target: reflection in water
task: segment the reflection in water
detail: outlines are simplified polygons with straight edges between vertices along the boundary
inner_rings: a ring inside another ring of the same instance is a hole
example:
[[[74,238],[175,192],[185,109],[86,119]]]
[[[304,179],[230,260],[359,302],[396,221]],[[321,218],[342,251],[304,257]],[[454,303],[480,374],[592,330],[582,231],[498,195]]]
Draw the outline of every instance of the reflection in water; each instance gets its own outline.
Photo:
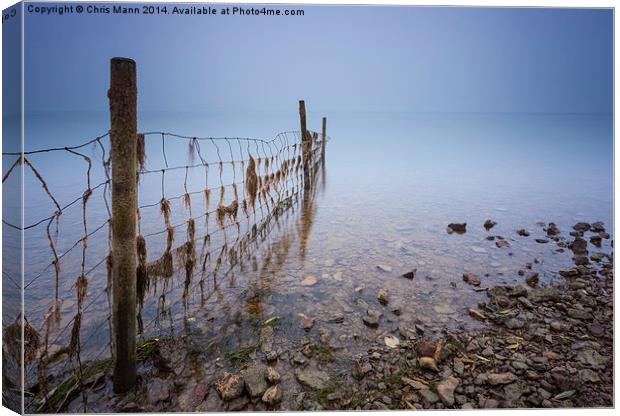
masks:
[[[329,336],[345,355],[364,349],[381,335],[415,327],[431,334],[446,328],[476,328],[483,324],[468,317],[467,308],[486,298],[463,283],[462,274],[471,271],[481,277],[482,286],[524,284],[517,272],[530,262],[543,286],[558,278],[557,271],[572,264],[570,252],[557,252],[555,245],[535,243],[546,234],[537,222],[555,222],[565,235],[575,222],[601,220],[613,230],[611,179],[611,119],[605,115],[521,115],[337,114],[331,133],[338,138],[328,145],[329,181],[324,162],[315,167],[312,191],[305,194],[285,195],[281,198],[277,216],[253,234],[254,214],[258,223],[275,206],[270,199],[250,213],[251,221],[241,214],[238,227],[231,224],[223,235],[217,236],[214,216],[209,223],[196,219],[194,272],[187,275],[184,261],[174,260],[175,270],[171,276],[151,279],[141,316],[143,320],[141,342],[153,336],[185,333],[201,350],[218,357],[242,348],[255,348],[263,321],[277,322],[280,349],[297,338]],[[85,352],[107,342],[93,329],[106,324],[107,308],[105,294],[97,299],[97,293],[106,287],[105,264],[91,275],[87,300],[93,303],[82,325]],[[146,236],[160,229],[161,176],[155,176],[140,183],[141,201],[154,207],[142,209],[141,232]],[[64,257],[60,288],[64,328],[72,316],[75,276],[82,259],[69,255]],[[27,317],[44,315],[54,286],[53,273],[38,281],[26,292]],[[214,132],[227,132],[233,124],[256,132],[286,123],[286,116],[251,120],[208,118],[208,125]],[[49,258],[49,245],[33,231],[25,237],[32,260],[26,267],[30,276],[41,270]],[[52,168],[64,160],[52,160],[49,166],[38,164],[46,175],[57,175],[52,191],[64,199],[81,183]],[[142,127],[155,130],[163,123],[173,129],[203,131],[205,119],[144,119]],[[193,213],[204,211],[203,171],[187,179]],[[167,251],[167,238],[165,234],[146,238],[148,264],[155,262]],[[81,212],[63,214],[58,245],[71,240],[73,229],[79,230]],[[185,222],[189,213],[182,200],[170,200],[172,225]],[[45,207],[45,200],[36,194],[26,196],[26,214],[36,218]],[[184,171],[166,177],[166,192],[183,194]],[[89,240],[89,251],[105,255],[108,246],[105,231]],[[187,225],[176,230],[171,251],[183,246],[190,237]],[[368,311],[381,310],[379,328],[366,327],[363,320]],[[468,222],[466,234],[446,234],[447,223]],[[159,142],[147,148],[149,164],[160,164]],[[185,146],[180,153],[168,148],[168,162],[185,162]],[[382,289],[389,293],[389,304],[385,308],[377,302],[377,293]],[[503,236],[511,246],[499,249],[488,237]],[[307,333],[301,326],[301,315],[314,319],[315,325]],[[97,223],[106,213],[93,206],[91,224]],[[65,343],[51,338],[51,351],[61,351]],[[219,177],[217,167],[208,173],[217,189]],[[487,218],[498,223],[488,232],[482,225]],[[223,203],[230,207],[233,191],[228,188]],[[610,251],[612,238],[603,241],[601,251]],[[100,131],[93,123],[85,123],[84,131]],[[211,195],[211,210],[218,202],[218,190]],[[530,238],[515,234],[522,227],[530,231]],[[415,279],[405,279],[400,276],[415,269]],[[220,268],[215,275],[210,267],[203,273],[203,264]],[[41,134],[49,134],[48,124],[42,122]],[[183,258],[183,249],[172,256]],[[90,201],[101,196],[95,191]],[[95,256],[87,259],[94,266]]]

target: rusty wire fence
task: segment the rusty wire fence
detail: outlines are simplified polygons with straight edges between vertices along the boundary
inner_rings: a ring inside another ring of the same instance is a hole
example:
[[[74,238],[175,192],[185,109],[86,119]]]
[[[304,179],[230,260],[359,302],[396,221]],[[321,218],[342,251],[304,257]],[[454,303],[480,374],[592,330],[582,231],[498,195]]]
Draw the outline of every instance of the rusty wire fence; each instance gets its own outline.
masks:
[[[195,137],[160,131],[137,134],[137,236],[136,240],[137,332],[139,342],[173,329],[189,318],[190,309],[203,307],[231,271],[244,268],[253,258],[253,251],[267,236],[282,214],[294,206],[305,192],[312,192],[307,180],[315,180],[328,136],[308,131],[305,141],[299,131],[282,132],[270,139]],[[112,220],[110,136],[108,132],[76,146],[3,154],[6,170],[3,176],[3,184],[17,171],[39,185],[38,189],[25,189],[26,193],[41,192],[52,208],[50,212],[19,225],[3,220],[4,225],[43,246],[32,250],[38,261],[25,269],[23,286],[25,302],[24,314],[3,328],[5,357],[20,365],[22,351],[19,342],[23,321],[25,412],[61,412],[72,401],[82,396],[82,410],[87,411],[87,395],[114,359],[112,279]],[[58,192],[41,170],[52,153],[76,159],[81,163],[85,187],[68,197],[68,192]],[[24,253],[27,266],[29,253]]]

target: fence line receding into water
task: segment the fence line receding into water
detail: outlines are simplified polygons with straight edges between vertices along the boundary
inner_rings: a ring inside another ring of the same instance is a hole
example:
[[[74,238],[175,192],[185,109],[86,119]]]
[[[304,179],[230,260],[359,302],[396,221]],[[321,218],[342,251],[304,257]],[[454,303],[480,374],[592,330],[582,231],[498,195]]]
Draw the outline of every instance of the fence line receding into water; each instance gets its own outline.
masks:
[[[136,380],[136,364],[140,359],[140,343],[160,330],[163,318],[173,320],[173,308],[181,307],[186,314],[193,296],[199,292],[202,307],[226,275],[252,258],[252,251],[269,233],[272,224],[306,194],[311,194],[325,156],[326,118],[322,119],[322,133],[309,131],[306,127],[305,103],[300,101],[300,130],[283,132],[270,139],[190,136],[166,131],[137,132],[135,62],[121,57],[111,61],[111,87],[109,92],[111,123],[110,131],[78,145],[2,154],[8,161],[3,184],[18,170],[40,186],[52,209],[50,213],[17,225],[3,218],[3,224],[28,238],[38,239],[48,247],[50,260],[39,267],[29,268],[24,278],[23,291],[49,291],[51,300],[27,309],[4,329],[5,349],[18,368],[22,359],[19,333],[24,332],[24,387],[31,392],[25,411],[30,412],[59,412],[81,394],[84,411],[88,411],[87,398],[102,370],[113,368],[114,391],[121,392],[130,389]],[[86,190],[64,202],[41,169],[50,154],[64,155],[83,161]],[[61,228],[62,219],[68,216],[80,223],[78,227]],[[176,274],[181,282],[178,292],[171,279]],[[15,279],[10,279],[18,290],[22,287]],[[90,210],[99,212],[95,223]],[[178,164],[179,154],[186,159]]]

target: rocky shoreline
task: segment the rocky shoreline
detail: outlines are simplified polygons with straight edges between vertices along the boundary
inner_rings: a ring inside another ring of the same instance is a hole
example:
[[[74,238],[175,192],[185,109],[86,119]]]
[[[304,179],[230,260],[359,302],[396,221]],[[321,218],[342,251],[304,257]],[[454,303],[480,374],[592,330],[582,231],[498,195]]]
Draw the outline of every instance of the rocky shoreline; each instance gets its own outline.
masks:
[[[475,331],[444,330],[441,334],[424,333],[423,327],[402,325],[377,337],[363,353],[351,354],[327,332],[320,332],[318,339],[308,336],[285,345],[272,322],[265,321],[259,330],[259,339],[245,349],[211,359],[188,339],[177,337],[158,340],[142,367],[139,383],[135,390],[123,396],[109,396],[106,376],[91,387],[94,401],[100,401],[103,410],[111,412],[146,411],[336,410],[519,408],[579,407],[613,407],[613,253],[588,252],[588,243],[600,248],[598,237],[609,238],[601,223],[575,225],[570,240],[563,239],[555,224],[544,225],[548,243],[554,240],[560,250],[571,249],[575,266],[557,271],[562,281],[542,287],[530,263],[517,272],[523,279],[523,285],[483,287],[478,276],[465,272],[463,279],[473,290],[486,291],[486,299],[467,309],[471,318],[482,321],[484,329]],[[398,313],[390,308],[387,293],[378,293],[378,303],[388,313]],[[367,327],[376,324],[372,314],[368,314]],[[526,237],[530,233],[520,229],[519,235]]]

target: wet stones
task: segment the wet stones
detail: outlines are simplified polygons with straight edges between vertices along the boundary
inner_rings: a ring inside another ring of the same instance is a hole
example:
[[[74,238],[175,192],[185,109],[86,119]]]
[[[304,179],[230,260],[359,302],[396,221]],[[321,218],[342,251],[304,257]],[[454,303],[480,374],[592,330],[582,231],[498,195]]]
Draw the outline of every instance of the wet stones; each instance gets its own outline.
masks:
[[[548,224],[548,226],[543,230],[547,232],[547,236],[552,237],[560,234],[560,230],[559,229],[555,223],[552,222]]]
[[[463,274],[463,281],[471,285],[478,286],[480,286],[481,282],[479,276],[472,272],[468,272]]]
[[[269,325],[265,325],[267,326],[262,327],[260,331],[260,339],[261,351],[266,353],[272,350],[274,333],[273,328]]]
[[[418,355],[422,357],[433,357],[435,350],[435,344],[429,341],[425,340],[420,340],[422,341],[417,342],[415,346],[415,349]]]
[[[591,334],[596,337],[600,337],[604,335],[605,331],[604,327],[601,325],[596,323],[592,323],[587,326],[587,328],[590,333]]]
[[[604,223],[600,221],[598,221],[591,224],[591,231],[594,232],[600,233],[601,232],[605,232]]]
[[[602,240],[601,236],[593,236],[591,237],[590,238],[590,243],[599,248],[602,246]]]
[[[517,229],[517,234],[521,236],[526,237],[530,236],[530,232],[528,230],[524,229],[519,229],[518,231]]]
[[[273,406],[281,402],[282,396],[281,390],[278,385],[273,385],[265,390],[264,394],[263,394],[261,399],[266,405]]]
[[[221,399],[225,401],[229,401],[235,399],[239,397],[243,394],[244,384],[244,380],[240,376],[236,375],[226,372],[224,372],[222,377],[215,383],[215,388],[219,395]]]
[[[574,241],[571,243],[570,248],[576,256],[582,256],[587,254],[587,241],[582,238],[578,237],[576,237]]]
[[[267,388],[266,375],[266,367],[262,364],[255,364],[242,371],[241,375],[242,375],[245,385],[246,389],[251,397],[258,397],[262,395]]]
[[[412,269],[414,270],[405,273],[401,276],[403,277],[411,280],[414,279],[415,275],[416,275],[417,269]]]
[[[155,405],[160,402],[167,401],[170,397],[170,386],[167,381],[156,378],[148,384],[148,400],[150,404]]]
[[[454,396],[454,392],[456,388],[459,384],[460,380],[455,377],[451,376],[441,382],[436,386],[437,394],[444,405],[450,407],[454,405],[455,400]]]
[[[595,383],[600,382],[600,378],[597,373],[590,369],[584,369],[579,371],[579,377],[580,381],[584,382]]]
[[[376,266],[378,270],[383,271],[381,272],[391,273],[392,271],[393,270],[391,266],[384,264],[379,264]]]
[[[418,361],[420,368],[427,370],[433,371],[434,372],[439,372],[439,370],[437,367],[435,359],[431,357],[425,356],[418,358]]]
[[[310,365],[304,368],[297,368],[295,371],[295,376],[298,382],[302,384],[315,390],[321,390],[325,388],[328,384],[330,380],[329,374]]]
[[[510,247],[510,245],[508,241],[504,240],[498,240],[500,241],[496,241],[495,244],[497,247],[498,248],[505,248]]]
[[[578,353],[576,359],[581,363],[589,366],[594,369],[598,369],[603,367],[607,360],[600,354],[596,351],[592,349],[588,348],[583,350]]]
[[[505,326],[509,329],[520,329],[524,327],[526,322],[522,319],[518,317],[511,317],[513,318],[509,318],[505,321],[504,322],[504,326]]]
[[[583,310],[573,308],[569,308],[567,312],[568,316],[575,319],[584,320],[590,321],[594,319],[591,313]]]
[[[447,227],[447,233],[450,234],[454,233],[461,234],[462,234],[466,232],[466,223],[449,223]]]
[[[381,315],[381,313],[370,309],[368,309],[366,313],[362,318],[364,324],[369,327],[372,328],[377,328],[379,324],[379,319]]]
[[[316,284],[317,282],[317,278],[313,276],[307,276],[301,281],[301,285],[304,286],[311,286]]]
[[[579,222],[573,226],[573,228],[574,230],[582,233],[590,230],[591,226],[589,223],[581,222]]]
[[[512,383],[517,380],[517,376],[510,372],[506,372],[502,373],[486,373],[486,383],[494,386],[499,385],[504,385]]]
[[[306,331],[310,331],[313,327],[315,323],[315,319],[304,315],[302,318],[301,323],[301,327]]]
[[[534,287],[536,287],[539,281],[539,273],[533,272],[535,273],[531,273],[527,278],[526,276],[526,282],[529,286]]]
[[[536,238],[535,241],[540,244],[545,244],[549,242],[549,240],[542,238]]]
[[[580,273],[579,273],[578,269],[574,268],[570,269],[563,269],[558,272],[561,276],[566,277],[574,277],[579,276]]]
[[[380,289],[378,292],[377,296],[377,300],[384,306],[386,306],[388,304],[389,298],[388,292],[384,289]]]
[[[484,223],[483,225],[486,230],[488,231],[492,228],[497,224],[497,222],[490,220],[492,219],[487,219]]]
[[[472,308],[468,308],[468,314],[472,317],[474,318],[482,321],[486,319],[485,315],[481,312],[477,310]]]

